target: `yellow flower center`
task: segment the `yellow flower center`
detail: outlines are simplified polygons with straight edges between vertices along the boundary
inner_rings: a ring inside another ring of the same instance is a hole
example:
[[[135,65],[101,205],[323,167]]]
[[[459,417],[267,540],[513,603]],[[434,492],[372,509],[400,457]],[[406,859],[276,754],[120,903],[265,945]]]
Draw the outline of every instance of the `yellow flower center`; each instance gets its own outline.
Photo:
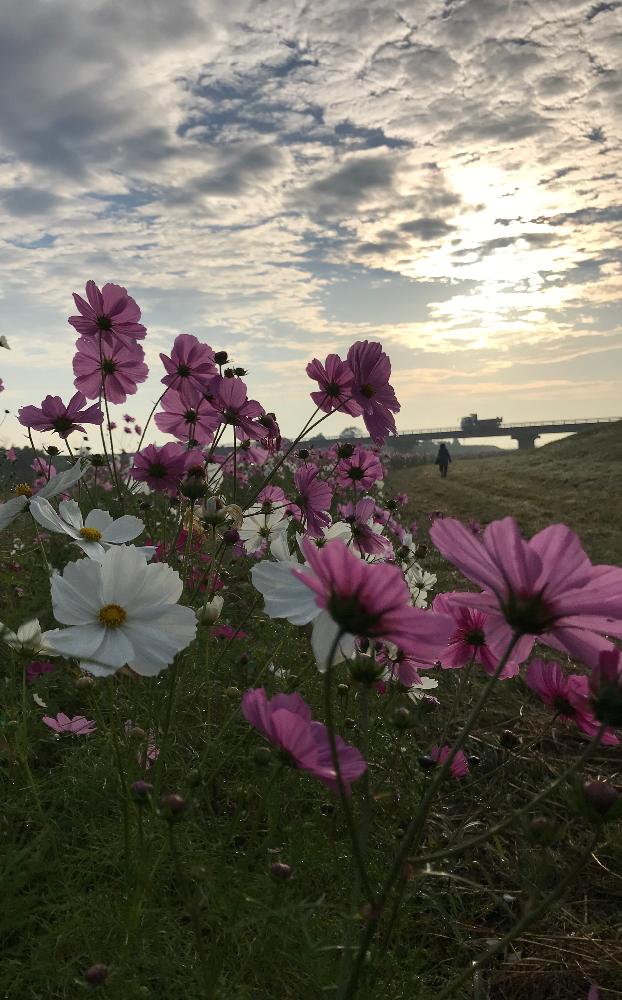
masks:
[[[102,537],[102,533],[96,529],[87,527],[83,527],[78,531],[81,537],[88,541],[96,542],[100,541]]]
[[[111,628],[116,628],[123,624],[127,618],[127,613],[119,604],[109,604],[101,607],[99,614],[99,619],[102,624]]]
[[[33,494],[32,488],[28,484],[24,483],[19,483],[21,484],[16,485],[14,491],[17,496],[31,497]]]

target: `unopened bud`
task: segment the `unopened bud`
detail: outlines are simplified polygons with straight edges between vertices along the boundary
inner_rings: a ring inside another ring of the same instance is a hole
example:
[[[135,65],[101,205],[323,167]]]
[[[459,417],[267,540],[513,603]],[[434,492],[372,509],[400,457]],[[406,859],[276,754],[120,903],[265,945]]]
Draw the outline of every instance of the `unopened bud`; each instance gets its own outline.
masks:
[[[299,450],[298,454],[298,458],[303,461],[307,461],[310,457],[310,453],[308,449],[303,448]]]
[[[270,749],[267,747],[258,747],[253,754],[253,761],[259,766],[266,766],[272,761],[272,755]]]
[[[75,684],[78,689],[87,689],[93,686],[95,682],[94,677],[87,675],[80,675],[76,680]]]
[[[376,661],[372,656],[368,656],[361,653],[348,663],[349,672],[352,680],[367,686],[371,686],[378,681],[385,671],[385,667]]]
[[[168,822],[172,822],[178,819],[187,807],[187,802],[183,797],[175,793],[170,793],[160,798],[160,813]]]
[[[393,723],[396,728],[400,730],[406,730],[412,726],[412,715],[408,708],[404,707],[398,707],[393,714]]]
[[[105,965],[98,963],[87,969],[84,974],[84,978],[89,985],[96,986],[100,985],[108,978],[108,969]]]
[[[429,771],[435,768],[437,763],[435,759],[430,755],[423,755],[418,758],[418,762],[422,770]]]
[[[215,623],[219,618],[223,608],[224,600],[220,595],[215,595],[212,600],[205,603],[197,612],[197,619],[202,624],[210,625]]]
[[[234,700],[240,697],[240,691],[238,687],[234,686],[230,686],[226,688],[225,693],[226,697],[232,700]]]
[[[150,794],[153,789],[153,785],[143,780],[137,780],[131,785],[130,789],[133,799],[139,804],[145,803],[148,799]]]
[[[270,868],[271,873],[277,880],[286,881],[290,879],[292,875],[292,869],[290,865],[282,862],[273,862]]]
[[[228,545],[233,545],[240,541],[240,536],[238,530],[234,528],[227,528],[223,533],[222,537],[224,542]]]
[[[341,459],[347,459],[351,457],[354,453],[354,446],[349,443],[346,443],[338,445],[337,450],[338,457]]]
[[[622,804],[622,795],[620,791],[605,781],[601,780],[596,780],[585,782],[583,786],[583,793],[587,802],[598,815],[603,818],[608,817],[618,804]],[[620,809],[615,809],[617,814]]]
[[[227,363],[228,359],[228,352],[223,350],[215,352],[214,359],[215,363],[220,366]]]
[[[506,749],[513,749],[521,745],[521,738],[510,729],[506,729],[500,734],[499,741],[502,747]]]

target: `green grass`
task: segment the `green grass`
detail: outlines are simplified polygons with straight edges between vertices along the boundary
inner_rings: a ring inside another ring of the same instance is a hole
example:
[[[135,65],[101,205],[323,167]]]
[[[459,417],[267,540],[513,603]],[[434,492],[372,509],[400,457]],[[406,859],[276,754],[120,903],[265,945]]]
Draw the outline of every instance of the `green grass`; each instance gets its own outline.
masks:
[[[138,807],[125,796],[126,785],[144,775],[135,757],[141,745],[124,734],[124,720],[163,732],[173,673],[151,681],[122,676],[81,689],[75,670],[66,665],[35,685],[52,715],[60,710],[99,719],[100,730],[88,739],[54,741],[42,725],[29,688],[26,693],[27,756],[36,796],[20,755],[23,735],[22,690],[17,667],[5,650],[0,762],[4,814],[0,820],[0,884],[2,888],[0,998],[11,1000],[73,1000],[90,994],[82,972],[97,961],[110,967],[107,982],[93,993],[109,1000],[198,1000],[208,995],[200,969],[193,923],[200,928],[209,976],[217,1000],[311,1000],[334,997],[345,924],[358,936],[365,916],[350,904],[353,880],[349,843],[337,800],[312,778],[282,765],[239,715],[240,694],[248,685],[300,691],[323,719],[321,685],[304,630],[243,613],[252,596],[248,584],[239,584],[240,604],[228,604],[228,620],[245,626],[247,640],[204,640],[181,661],[169,738],[150,778],[162,792],[180,792],[189,805],[175,827],[179,864],[170,851],[168,824],[149,807],[142,811],[142,843]],[[533,837],[529,817],[468,855],[437,863],[433,873],[411,872],[401,917],[388,941],[371,955],[360,1000],[431,1000],[454,973],[467,966],[544,892],[551,889],[589,837],[589,825],[574,805],[567,785],[536,813],[545,816],[556,833],[548,846]],[[453,464],[446,482],[426,466],[394,473],[390,487],[411,494],[409,511],[425,531],[427,512],[436,509],[482,522],[513,513],[528,534],[558,519],[577,529],[595,561],[622,562],[621,518],[622,446],[620,429],[612,428],[525,454]],[[456,993],[460,1000],[574,1000],[586,997],[590,980],[601,983],[604,997],[622,997],[622,944],[619,931],[622,900],[622,844],[619,825],[607,827],[586,871],[553,915],[531,930],[474,983]],[[465,782],[448,782],[433,811],[424,845],[431,850],[483,830],[529,799],[585,746],[576,730],[555,725],[520,682],[500,684],[466,749],[480,759]],[[374,698],[369,748],[372,815],[369,850],[371,880],[381,880],[429,779],[417,761],[443,733],[451,739],[465,716],[472,693],[456,703],[459,674],[447,671],[440,676],[440,711],[413,710],[413,727],[403,733],[393,725],[393,713],[404,697]],[[6,568],[0,580],[11,626],[47,609],[42,575],[15,607],[14,578]],[[352,687],[334,702],[341,734],[362,748],[362,691]],[[616,778],[622,768],[620,751],[604,749],[595,754],[588,772]],[[425,565],[439,574],[439,591],[464,584],[456,573],[431,551]],[[275,859],[292,865],[292,879],[278,882],[269,869]],[[21,562],[27,570],[38,557],[27,528]],[[510,752],[499,741],[507,728],[522,742]],[[271,662],[290,671],[286,680],[272,678]],[[123,775],[123,795],[112,737],[117,740]],[[360,787],[352,798],[358,816],[364,809]],[[130,853],[125,858],[124,813],[126,805]],[[59,565],[69,555],[58,548]]]

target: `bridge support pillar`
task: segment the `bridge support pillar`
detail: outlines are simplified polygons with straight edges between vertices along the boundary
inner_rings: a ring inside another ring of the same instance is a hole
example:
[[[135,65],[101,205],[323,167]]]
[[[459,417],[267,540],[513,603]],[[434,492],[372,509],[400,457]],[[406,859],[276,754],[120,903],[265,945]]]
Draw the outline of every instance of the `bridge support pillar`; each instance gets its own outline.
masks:
[[[518,444],[518,450],[529,450],[535,448],[535,440],[541,436],[535,429],[526,428],[519,431],[515,431],[512,435],[512,439],[516,440]]]

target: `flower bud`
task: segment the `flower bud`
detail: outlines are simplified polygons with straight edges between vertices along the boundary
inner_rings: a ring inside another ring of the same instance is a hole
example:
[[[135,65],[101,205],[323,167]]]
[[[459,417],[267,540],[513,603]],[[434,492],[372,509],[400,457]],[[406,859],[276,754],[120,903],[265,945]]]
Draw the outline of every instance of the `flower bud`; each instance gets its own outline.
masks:
[[[178,819],[187,807],[187,802],[183,797],[175,793],[170,793],[160,798],[160,815],[170,823]]]
[[[529,838],[535,843],[543,845],[547,845],[553,841],[557,834],[557,827],[555,823],[543,816],[537,816],[530,821],[528,829]]]
[[[583,794],[587,803],[598,817],[602,819],[609,818],[617,818],[622,811],[622,795],[619,790],[605,781],[601,780],[587,781],[583,785]],[[615,811],[615,816],[610,815]]]
[[[228,545],[233,545],[240,541],[240,536],[238,530],[234,528],[227,528],[222,535],[223,541]]]
[[[240,697],[240,691],[238,687],[234,686],[230,686],[226,688],[225,693],[226,697],[232,700],[234,700]]]
[[[77,689],[87,689],[91,687],[96,683],[93,677],[85,674],[78,677],[75,682]]]
[[[340,459],[347,459],[351,457],[354,453],[354,446],[349,443],[346,443],[337,445],[337,454]]]
[[[280,881],[288,881],[292,875],[292,870],[291,866],[285,863],[277,861],[271,864],[270,869],[274,878]]]
[[[224,600],[220,595],[215,595],[212,600],[207,602],[196,612],[198,621],[202,624],[211,625],[215,623],[219,618],[223,608]]]
[[[436,766],[437,762],[430,754],[418,757],[418,762],[422,770],[429,771],[433,770]]]
[[[499,744],[506,749],[513,749],[519,747],[521,744],[521,738],[510,729],[505,729],[501,734],[499,738]]]
[[[181,483],[179,488],[184,497],[192,502],[202,499],[208,494],[208,488],[203,476],[187,475]]]
[[[411,727],[413,723],[412,715],[408,708],[404,707],[398,707],[393,714],[393,725],[399,730],[405,730]]]
[[[57,457],[60,453],[60,449],[53,445],[49,445],[45,450],[49,457]]]
[[[96,986],[100,985],[108,978],[108,968],[104,965],[100,963],[96,963],[84,972],[84,978],[89,985]]]
[[[103,467],[106,463],[105,457],[99,454],[92,454],[90,458],[91,465],[95,468]]]
[[[223,350],[215,352],[214,359],[215,363],[220,366],[227,363],[228,359],[228,352]]]
[[[272,761],[272,753],[268,747],[257,747],[253,753],[253,761],[259,766],[267,766]]]
[[[243,377],[247,375],[248,374],[247,370],[241,367],[235,367],[233,370],[235,375],[238,377]]]
[[[308,449],[304,448],[299,450],[298,454],[298,458],[302,461],[306,461],[310,458],[310,453]]]
[[[139,804],[144,804],[148,799],[150,794],[153,789],[153,785],[143,780],[137,780],[131,785],[130,789],[133,799]]]
[[[423,558],[427,555],[428,549],[427,544],[421,543],[416,546],[415,553],[415,557],[419,559]]]
[[[350,689],[349,685],[345,683],[339,683],[337,686],[337,692],[340,697],[347,697],[349,693]]]
[[[137,726],[133,726],[128,730],[128,735],[131,739],[140,740],[145,739],[146,735],[145,731],[141,727]]]

